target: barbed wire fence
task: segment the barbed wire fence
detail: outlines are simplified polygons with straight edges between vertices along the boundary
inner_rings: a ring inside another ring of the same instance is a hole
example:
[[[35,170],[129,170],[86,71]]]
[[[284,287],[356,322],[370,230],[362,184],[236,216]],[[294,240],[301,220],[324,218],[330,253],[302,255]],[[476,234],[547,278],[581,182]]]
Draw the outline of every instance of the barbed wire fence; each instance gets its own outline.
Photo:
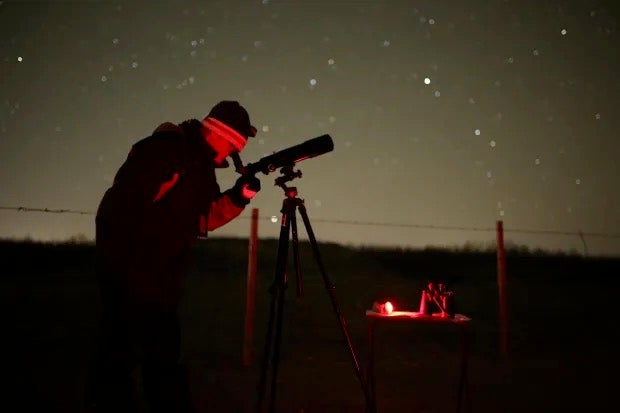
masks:
[[[428,224],[404,223],[369,221],[332,219],[313,219],[313,222],[332,224],[338,224],[360,226],[370,226],[438,230],[466,231],[473,232],[496,232],[496,227],[476,227],[454,226],[447,226]],[[620,239],[620,233],[610,233],[586,231],[572,231],[537,229],[526,229],[512,228],[503,230],[507,233],[541,235],[576,236],[580,238],[584,248],[584,255],[588,256],[588,245],[586,239],[588,237],[615,239]],[[70,209],[59,209],[28,207],[0,206],[0,210],[5,210],[21,212],[32,212],[60,214],[95,215],[93,211]],[[271,217],[263,217],[259,220],[271,220]],[[249,219],[251,217],[241,216],[237,219]]]

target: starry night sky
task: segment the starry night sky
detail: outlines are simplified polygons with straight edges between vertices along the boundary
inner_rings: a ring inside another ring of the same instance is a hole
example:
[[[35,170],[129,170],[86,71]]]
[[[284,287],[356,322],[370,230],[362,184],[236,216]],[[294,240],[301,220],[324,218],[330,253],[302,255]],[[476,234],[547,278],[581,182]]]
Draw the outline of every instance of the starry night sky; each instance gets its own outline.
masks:
[[[162,122],[201,118],[221,99],[235,99],[247,108],[259,133],[241,154],[246,163],[328,132],[334,140],[335,151],[297,164],[304,177],[294,182],[306,204],[317,239],[351,245],[448,246],[493,243],[495,222],[503,219],[507,241],[528,246],[620,255],[619,172],[620,88],[618,54],[617,6],[611,1],[503,0],[435,1],[272,0],[156,1],[0,1],[0,206],[63,209],[93,212],[133,143],[151,133]],[[94,216],[0,210],[0,237],[63,239],[79,234],[94,236]],[[261,210],[260,237],[278,237],[278,226],[268,219],[279,214],[284,192],[272,184],[278,174],[260,175],[263,189],[251,205]],[[212,235],[248,236],[250,207],[241,217]],[[222,190],[233,184],[238,175],[231,169],[217,171]],[[569,234],[528,233],[517,230],[550,230]]]

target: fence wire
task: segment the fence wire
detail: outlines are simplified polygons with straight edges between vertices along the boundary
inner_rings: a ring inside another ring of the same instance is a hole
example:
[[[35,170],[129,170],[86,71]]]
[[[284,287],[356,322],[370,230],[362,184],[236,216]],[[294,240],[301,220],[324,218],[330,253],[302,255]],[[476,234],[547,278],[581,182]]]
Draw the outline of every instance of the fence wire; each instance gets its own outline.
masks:
[[[426,224],[383,222],[334,219],[313,219],[313,222],[359,226],[374,226],[404,228],[411,228],[441,230],[471,231],[478,232],[496,232],[496,228],[492,227],[474,227],[452,226],[446,226]],[[609,233],[597,232],[552,230],[542,229],[530,229],[504,228],[504,232],[509,233],[556,235],[585,237],[614,238],[620,238],[620,233]],[[28,207],[22,207],[0,206],[0,210],[10,210],[22,212],[33,212],[63,214],[95,215],[94,211],[89,211],[69,209],[36,208]],[[252,217],[241,216],[236,219],[249,219]],[[271,217],[261,217],[260,220],[271,220]]]

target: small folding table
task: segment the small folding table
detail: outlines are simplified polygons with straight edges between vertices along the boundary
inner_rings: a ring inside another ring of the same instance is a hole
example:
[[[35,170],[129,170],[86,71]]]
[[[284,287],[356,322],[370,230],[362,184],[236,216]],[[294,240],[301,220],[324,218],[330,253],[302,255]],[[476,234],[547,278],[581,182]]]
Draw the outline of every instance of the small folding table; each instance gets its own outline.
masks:
[[[467,372],[467,365],[469,342],[469,336],[468,332],[471,319],[465,315],[457,314],[453,317],[448,317],[440,313],[435,313],[431,315],[425,315],[419,312],[401,311],[394,311],[390,313],[383,313],[370,310],[366,311],[368,339],[368,361],[367,384],[369,387],[369,393],[372,413],[376,413],[377,409],[374,366],[375,350],[375,340],[374,338],[376,325],[381,322],[393,322],[419,324],[428,323],[459,327],[461,334],[461,361],[458,387],[456,413],[462,412],[462,404]]]

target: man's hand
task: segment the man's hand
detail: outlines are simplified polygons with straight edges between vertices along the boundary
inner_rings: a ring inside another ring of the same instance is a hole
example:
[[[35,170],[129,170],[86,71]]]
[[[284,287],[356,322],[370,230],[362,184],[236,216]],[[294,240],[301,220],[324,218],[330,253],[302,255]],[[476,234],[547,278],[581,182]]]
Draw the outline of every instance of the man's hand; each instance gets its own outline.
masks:
[[[253,175],[242,175],[236,180],[235,187],[239,190],[242,197],[248,200],[250,200],[260,191],[261,187],[260,180]]]

